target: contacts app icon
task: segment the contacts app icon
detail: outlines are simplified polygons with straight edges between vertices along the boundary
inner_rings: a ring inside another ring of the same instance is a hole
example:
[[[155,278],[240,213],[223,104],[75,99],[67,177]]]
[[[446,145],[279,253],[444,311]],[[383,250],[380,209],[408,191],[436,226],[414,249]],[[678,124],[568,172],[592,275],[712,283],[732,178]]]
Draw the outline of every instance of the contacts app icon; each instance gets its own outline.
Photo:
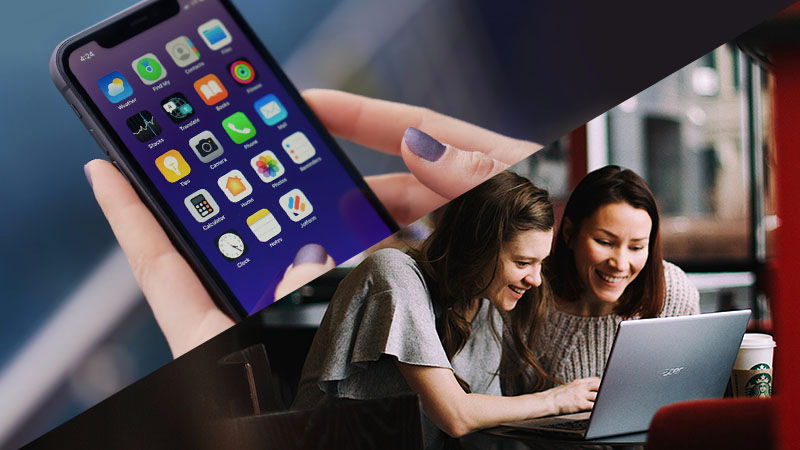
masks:
[[[117,103],[129,97],[133,94],[133,90],[130,84],[124,76],[119,71],[114,71],[99,79],[98,81],[98,85],[100,89],[111,103]]]

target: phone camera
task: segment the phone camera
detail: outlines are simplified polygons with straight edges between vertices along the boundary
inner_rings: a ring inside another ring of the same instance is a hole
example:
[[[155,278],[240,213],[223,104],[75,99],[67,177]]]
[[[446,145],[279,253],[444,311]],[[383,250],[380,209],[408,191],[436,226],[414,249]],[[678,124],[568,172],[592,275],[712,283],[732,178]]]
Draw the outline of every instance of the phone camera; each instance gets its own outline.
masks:
[[[195,147],[195,148],[201,155],[206,156],[218,150],[218,146],[211,137],[199,140]]]

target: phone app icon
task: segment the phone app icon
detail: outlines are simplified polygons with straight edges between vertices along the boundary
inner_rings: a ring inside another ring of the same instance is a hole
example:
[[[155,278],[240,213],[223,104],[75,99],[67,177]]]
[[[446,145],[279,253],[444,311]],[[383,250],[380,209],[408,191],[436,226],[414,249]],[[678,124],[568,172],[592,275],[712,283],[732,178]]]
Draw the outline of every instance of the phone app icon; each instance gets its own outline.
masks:
[[[247,224],[252,232],[260,242],[266,242],[278,235],[281,231],[280,225],[270,211],[266,209],[260,209],[246,219]]]
[[[310,142],[304,133],[298,131],[283,139],[281,146],[296,164],[300,164],[312,158],[315,154],[315,149]]]
[[[221,21],[217,19],[213,19],[199,26],[197,30],[199,34],[211,50],[219,50],[232,42],[232,37]]]
[[[272,126],[280,122],[286,118],[288,114],[284,107],[275,95],[269,94],[256,101],[254,104],[256,110],[266,124]]]
[[[196,135],[189,140],[189,144],[196,155],[201,162],[207,163],[221,156],[224,152],[221,144],[211,131],[206,130]]]
[[[139,141],[144,143],[153,139],[159,135],[162,130],[155,118],[149,111],[144,110],[129,117],[126,122],[127,125],[130,130]]]
[[[194,82],[194,88],[206,104],[210,106],[220,102],[228,96],[228,92],[216,75],[212,74],[209,74]]]
[[[165,46],[167,52],[178,67],[185,67],[200,59],[200,52],[188,37],[184,36],[181,36],[168,42]]]
[[[272,151],[267,150],[257,155],[251,159],[251,166],[263,181],[268,183],[278,178],[284,174],[285,170],[283,166]]]
[[[257,79],[257,75],[253,67],[248,60],[243,57],[227,65],[231,77],[240,85],[246,85],[251,83]]]
[[[115,71],[104,76],[98,80],[98,85],[101,90],[109,101],[113,103],[117,103],[129,97],[133,94],[133,90],[130,84],[124,76],[119,71]]]
[[[184,203],[187,208],[195,220],[200,223],[205,222],[218,214],[220,209],[218,205],[208,191],[204,189],[199,189],[185,198]]]
[[[182,93],[178,92],[166,98],[161,101],[161,105],[163,109],[174,123],[180,123],[186,121],[194,115],[195,110]]]
[[[279,203],[288,216],[292,221],[297,222],[310,215],[313,211],[313,206],[302,191],[299,189],[293,189],[279,198]]]
[[[253,188],[243,175],[241,171],[234,169],[219,178],[217,184],[231,202],[238,202],[248,196],[253,192]]]
[[[191,169],[187,162],[177,150],[172,149],[158,157],[155,162],[155,163],[159,170],[168,182],[173,183],[181,179],[190,173]]]
[[[151,85],[166,77],[167,73],[166,69],[161,64],[157,57],[152,53],[148,53],[136,59],[132,63],[132,67],[145,85]]]
[[[234,143],[240,144],[250,139],[256,135],[256,129],[244,113],[240,112],[236,112],[222,121],[222,125],[225,130]]]
[[[215,242],[219,250],[223,257],[230,261],[234,261],[244,255],[247,251],[247,247],[241,236],[234,230],[229,230],[216,238]]]

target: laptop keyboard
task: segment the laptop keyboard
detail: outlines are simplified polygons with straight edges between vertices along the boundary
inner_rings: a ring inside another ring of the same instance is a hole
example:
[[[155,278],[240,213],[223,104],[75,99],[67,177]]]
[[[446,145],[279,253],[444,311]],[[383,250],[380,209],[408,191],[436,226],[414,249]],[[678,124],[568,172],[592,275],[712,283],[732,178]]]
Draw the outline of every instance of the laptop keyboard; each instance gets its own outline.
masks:
[[[566,430],[575,431],[584,430],[588,427],[589,423],[589,419],[584,419],[582,420],[565,420],[565,421],[549,423],[545,425],[542,425],[542,428],[546,428],[560,430]]]

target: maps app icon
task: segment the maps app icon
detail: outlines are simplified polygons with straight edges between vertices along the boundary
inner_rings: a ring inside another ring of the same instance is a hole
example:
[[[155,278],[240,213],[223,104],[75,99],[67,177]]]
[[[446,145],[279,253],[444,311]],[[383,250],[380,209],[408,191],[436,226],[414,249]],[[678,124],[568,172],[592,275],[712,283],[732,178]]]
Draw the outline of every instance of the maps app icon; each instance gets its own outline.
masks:
[[[99,79],[98,84],[99,87],[109,101],[113,103],[117,103],[131,96],[133,92],[131,85],[120,72],[114,71]]]

